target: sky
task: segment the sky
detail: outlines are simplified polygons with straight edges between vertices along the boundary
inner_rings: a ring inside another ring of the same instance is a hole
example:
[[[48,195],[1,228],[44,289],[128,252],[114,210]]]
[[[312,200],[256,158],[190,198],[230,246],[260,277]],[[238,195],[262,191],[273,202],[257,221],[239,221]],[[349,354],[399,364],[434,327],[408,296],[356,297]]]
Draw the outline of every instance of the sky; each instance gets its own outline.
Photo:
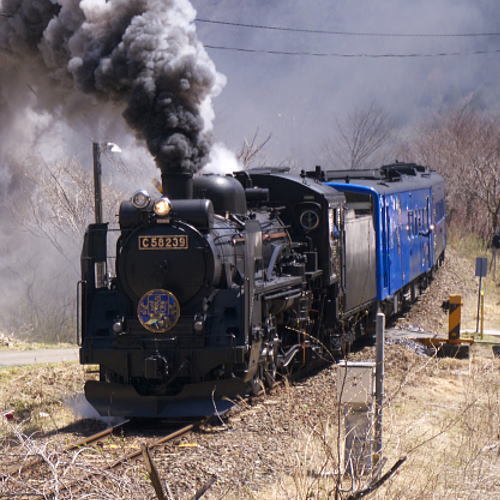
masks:
[[[398,129],[403,131],[415,123],[473,98],[479,106],[498,111],[500,100],[500,52],[483,55],[465,55],[474,51],[500,50],[500,36],[470,37],[399,37],[343,36],[262,30],[197,22],[199,37],[204,44],[209,45],[269,50],[353,54],[395,54],[459,52],[458,56],[417,58],[353,58],[271,55],[207,49],[218,70],[227,76],[227,85],[214,103],[216,113],[215,134],[231,148],[238,150],[244,137],[250,137],[259,129],[262,138],[272,132],[272,138],[266,149],[270,162],[290,161],[309,167],[321,160],[321,146],[335,134],[335,124],[353,110],[375,102],[389,113]],[[284,0],[277,2],[218,0],[192,0],[200,18],[248,24],[293,27],[319,30],[380,33],[443,34],[500,32],[500,2],[496,0],[418,0],[410,2],[395,0],[313,0]]]
[[[397,132],[404,135],[417,123],[472,98],[478,106],[498,111],[500,104],[500,52],[472,55],[474,51],[500,51],[500,36],[448,37],[347,36],[279,31],[220,25],[196,21],[197,36],[215,63],[217,71],[225,75],[226,85],[212,101],[215,118],[214,139],[237,152],[243,143],[258,131],[260,139],[272,135],[265,151],[267,163],[287,162],[307,168],[323,161],[323,146],[335,137],[337,123],[354,111],[375,103],[389,114]],[[456,34],[500,32],[500,2],[496,0],[417,0],[410,2],[395,0],[281,0],[277,2],[222,0],[191,0],[199,19],[333,31],[391,34]],[[124,180],[130,185],[140,181],[141,168],[148,180],[156,171],[150,156],[143,147],[137,148],[135,137],[112,103],[103,103],[81,93],[62,92],[55,98],[42,95],[48,105],[40,106],[42,81],[36,65],[24,64],[14,79],[8,71],[0,74],[0,106],[2,113],[0,162],[13,149],[38,152],[46,162],[73,155],[84,163],[90,164],[91,140],[117,142],[124,151],[120,161],[138,166],[139,179],[132,175]],[[415,54],[460,53],[454,56],[398,58],[292,56],[213,49],[209,46],[277,51],[348,54]],[[103,10],[112,4],[123,11],[133,4],[120,0],[82,0],[87,12]],[[10,4],[50,4],[50,0],[0,0],[1,9],[8,9]],[[165,4],[178,5],[185,11],[190,9],[188,0],[164,0]],[[66,1],[67,11],[75,11],[79,0]],[[57,60],[59,43],[56,37],[52,59]],[[0,47],[8,39],[0,30]],[[23,45],[14,41],[15,50],[21,53]],[[62,20],[71,25],[71,15]],[[64,59],[59,73],[64,73]]]

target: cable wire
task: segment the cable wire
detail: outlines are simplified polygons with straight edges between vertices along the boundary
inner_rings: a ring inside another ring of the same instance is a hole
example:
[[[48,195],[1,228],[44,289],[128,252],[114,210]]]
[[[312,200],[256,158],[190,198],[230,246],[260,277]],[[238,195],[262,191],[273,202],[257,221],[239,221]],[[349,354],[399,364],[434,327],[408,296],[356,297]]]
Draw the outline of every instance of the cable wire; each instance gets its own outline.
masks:
[[[469,37],[500,36],[500,32],[466,33],[399,33],[395,32],[391,33],[373,32],[338,31],[303,28],[299,28],[271,25],[251,24],[200,18],[196,18],[195,21],[202,23],[222,25],[265,30],[306,33],[328,35],[345,36],[380,37]]]
[[[438,57],[461,56],[466,56],[492,54],[500,53],[500,49],[484,50],[478,50],[462,52],[447,52],[425,53],[410,53],[406,54],[388,53],[375,54],[365,53],[347,53],[325,52],[288,51],[283,50],[255,49],[239,47],[233,47],[205,44],[204,47],[210,49],[241,52],[248,53],[277,55],[296,56],[329,57],[346,58],[429,58]]]

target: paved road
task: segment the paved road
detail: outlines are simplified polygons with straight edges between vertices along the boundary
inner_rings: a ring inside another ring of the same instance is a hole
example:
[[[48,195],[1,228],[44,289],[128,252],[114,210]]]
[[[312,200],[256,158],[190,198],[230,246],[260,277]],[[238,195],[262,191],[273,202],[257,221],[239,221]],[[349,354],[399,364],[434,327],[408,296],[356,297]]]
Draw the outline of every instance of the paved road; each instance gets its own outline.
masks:
[[[78,348],[67,348],[65,349],[42,349],[22,351],[6,350],[0,352],[0,367],[25,365],[42,363],[46,363],[66,361],[78,361]]]

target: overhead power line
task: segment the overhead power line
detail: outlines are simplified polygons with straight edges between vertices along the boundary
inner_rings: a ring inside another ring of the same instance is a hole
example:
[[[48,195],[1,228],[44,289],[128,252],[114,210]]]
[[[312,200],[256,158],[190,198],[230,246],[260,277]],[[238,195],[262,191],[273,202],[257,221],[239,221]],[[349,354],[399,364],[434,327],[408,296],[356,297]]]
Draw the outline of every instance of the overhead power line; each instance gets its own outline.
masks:
[[[374,54],[368,53],[347,53],[325,52],[288,51],[282,50],[255,49],[238,47],[233,47],[204,44],[205,48],[220,50],[241,52],[248,53],[256,53],[276,55],[297,56],[327,57],[348,58],[429,58],[436,57],[463,56],[482,55],[500,53],[500,49],[467,51],[461,52],[447,52],[425,53],[409,53],[405,54],[389,53]]]
[[[390,33],[376,32],[366,32],[344,31],[325,30],[268,25],[240,23],[227,21],[200,18],[196,18],[196,22],[211,24],[223,25],[247,28],[267,30],[316,34],[342,36],[380,37],[419,37],[423,38],[430,37],[477,37],[500,36],[500,32],[464,33],[400,33],[394,32]]]

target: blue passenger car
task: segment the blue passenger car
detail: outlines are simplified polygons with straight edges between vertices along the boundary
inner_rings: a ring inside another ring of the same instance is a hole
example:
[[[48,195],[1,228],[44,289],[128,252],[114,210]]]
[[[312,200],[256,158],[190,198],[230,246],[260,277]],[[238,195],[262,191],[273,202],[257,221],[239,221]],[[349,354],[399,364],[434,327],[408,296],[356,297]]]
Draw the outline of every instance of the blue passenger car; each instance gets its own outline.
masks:
[[[397,163],[370,170],[326,171],[325,176],[328,185],[345,194],[347,203],[345,258],[347,283],[347,310],[360,306],[364,303],[377,301],[389,312],[397,312],[405,299],[413,299],[426,285],[434,269],[443,262],[446,243],[444,196],[444,179],[438,174],[416,164]],[[364,229],[365,238],[355,234],[355,221],[364,217],[373,224],[373,253],[370,248],[370,235]],[[375,266],[364,261],[374,254]],[[356,274],[362,272],[362,281]],[[373,287],[369,286],[370,281],[374,283]],[[363,245],[369,245],[362,250]]]

